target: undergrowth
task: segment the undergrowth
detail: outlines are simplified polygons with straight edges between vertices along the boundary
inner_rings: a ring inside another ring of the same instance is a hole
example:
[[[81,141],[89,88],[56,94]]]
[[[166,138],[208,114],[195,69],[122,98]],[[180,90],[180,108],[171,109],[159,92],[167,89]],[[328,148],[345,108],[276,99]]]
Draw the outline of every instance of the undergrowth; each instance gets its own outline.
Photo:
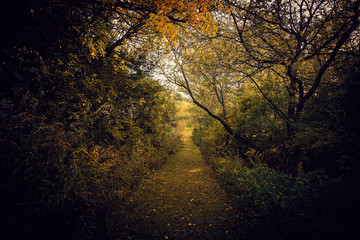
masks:
[[[323,170],[317,170],[305,173],[299,164],[297,176],[277,172],[262,164],[253,164],[253,166],[244,166],[241,160],[208,158],[207,162],[211,165],[220,181],[229,194],[237,202],[239,209],[242,214],[239,226],[243,233],[242,239],[343,239],[358,239],[357,231],[359,220],[359,192],[354,192],[356,181],[348,181],[328,177]]]

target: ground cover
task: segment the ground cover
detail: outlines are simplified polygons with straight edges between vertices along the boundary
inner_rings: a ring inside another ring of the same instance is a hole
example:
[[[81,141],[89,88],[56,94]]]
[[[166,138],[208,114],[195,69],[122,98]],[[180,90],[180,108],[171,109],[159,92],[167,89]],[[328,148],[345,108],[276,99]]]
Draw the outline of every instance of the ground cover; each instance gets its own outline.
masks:
[[[170,159],[163,169],[146,177],[139,188],[121,208],[120,212],[114,213],[117,217],[113,219],[114,225],[111,229],[117,229],[113,234],[119,239],[236,239],[240,233],[240,229],[236,225],[238,215],[234,205],[221,188],[212,175],[212,171],[203,160],[198,149],[193,143],[191,139],[192,129],[185,129],[182,136],[184,143],[180,151]]]

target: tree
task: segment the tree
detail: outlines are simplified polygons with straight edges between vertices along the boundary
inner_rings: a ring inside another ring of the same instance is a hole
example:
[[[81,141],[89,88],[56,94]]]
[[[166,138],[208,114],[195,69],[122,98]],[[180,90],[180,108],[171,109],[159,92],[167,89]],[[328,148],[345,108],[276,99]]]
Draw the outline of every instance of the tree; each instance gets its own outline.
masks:
[[[211,8],[218,7],[217,0],[207,0],[191,1],[185,0],[177,1],[171,0],[139,1],[133,0],[129,1],[113,0],[93,0],[93,2],[102,2],[105,9],[114,13],[112,22],[116,22],[116,33],[111,44],[107,45],[105,49],[102,49],[101,55],[107,56],[111,55],[115,48],[122,45],[125,40],[129,39],[138,33],[146,27],[152,26],[161,34],[172,39],[176,38],[177,31],[174,25],[179,24],[189,24],[197,26],[205,23],[208,24],[212,24],[208,16],[208,9]]]
[[[0,166],[1,192],[1,230],[3,236],[18,239],[36,238],[41,239],[76,239],[102,238],[109,233],[107,223],[109,212],[120,206],[126,195],[146,173],[161,166],[171,152],[175,151],[180,140],[171,126],[175,107],[167,90],[149,76],[154,64],[148,53],[149,39],[140,35],[140,28],[136,30],[130,27],[140,19],[135,10],[121,15],[99,1],[61,0],[6,1],[0,11],[2,36],[1,40],[0,95]],[[107,55],[106,49],[120,39],[129,39],[133,41],[123,42]]]
[[[179,27],[179,37],[174,44],[169,44],[170,57],[166,59],[168,66],[167,76],[170,81],[186,91],[194,103],[204,110],[210,117],[221,123],[227,133],[234,138],[238,138],[238,143],[247,145],[264,152],[263,156],[276,156],[272,160],[273,166],[280,162],[275,159],[284,159],[283,169],[294,169],[301,159],[309,159],[309,156],[339,141],[333,129],[340,122],[341,116],[335,115],[339,108],[330,103],[335,90],[337,96],[341,95],[339,89],[344,79],[351,75],[352,70],[345,70],[345,62],[352,63],[357,62],[359,13],[359,1],[307,1],[303,0],[285,1],[257,1],[225,1],[225,8],[212,11],[212,20],[216,26],[213,30]],[[339,122],[325,120],[330,116]],[[339,69],[343,69],[344,76],[339,75]],[[286,158],[295,159],[291,163]]]
[[[280,117],[286,122],[289,135],[293,134],[296,129],[296,125],[302,114],[305,105],[317,90],[322,81],[326,78],[330,68],[336,61],[340,54],[346,54],[346,45],[355,39],[359,24],[359,7],[360,1],[338,1],[296,0],[251,1],[243,2],[226,0],[225,3],[229,10],[235,29],[224,36],[232,40],[241,46],[242,50],[238,53],[240,66],[248,66],[238,68],[243,70],[245,75],[254,79],[254,84],[257,84],[255,76],[260,72],[269,69],[279,76],[288,93],[288,105],[286,111],[275,105],[268,99]]]
[[[170,43],[170,62],[164,74],[170,82],[180,87],[186,91],[194,103],[208,114],[212,118],[221,123],[227,133],[240,143],[249,146],[254,146],[249,139],[234,131],[228,119],[228,107],[235,105],[233,96],[238,82],[234,81],[235,75],[228,71],[224,71],[222,63],[225,60],[221,49],[227,43],[216,41],[209,41],[201,42],[201,39],[197,38],[191,33],[190,34],[183,30],[182,35],[183,39],[176,45]],[[216,28],[209,32],[212,36]]]

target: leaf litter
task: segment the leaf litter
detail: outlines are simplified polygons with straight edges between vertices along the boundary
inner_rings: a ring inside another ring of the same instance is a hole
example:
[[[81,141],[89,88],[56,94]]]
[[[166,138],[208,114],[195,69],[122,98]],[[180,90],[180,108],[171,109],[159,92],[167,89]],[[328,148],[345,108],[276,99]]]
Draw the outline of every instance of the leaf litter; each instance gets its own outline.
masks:
[[[191,129],[186,129],[183,133],[184,145],[178,153],[170,158],[164,168],[145,179],[137,191],[131,197],[131,201],[126,202],[117,215],[117,230],[113,233],[115,239],[205,239],[209,240],[214,239],[239,239],[240,230],[238,226],[238,213],[235,206],[213,177],[210,167],[204,162],[199,151],[191,140]]]

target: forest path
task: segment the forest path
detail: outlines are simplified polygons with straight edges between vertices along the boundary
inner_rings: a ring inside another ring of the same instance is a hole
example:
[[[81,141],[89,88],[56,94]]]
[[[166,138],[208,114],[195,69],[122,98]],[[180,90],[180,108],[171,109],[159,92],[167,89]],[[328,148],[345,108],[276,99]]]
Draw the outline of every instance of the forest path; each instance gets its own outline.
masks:
[[[146,178],[136,192],[124,206],[122,211],[124,215],[120,221],[121,225],[118,230],[118,239],[222,239],[238,239],[237,235],[236,222],[237,215],[233,205],[224,192],[213,177],[211,169],[206,164],[201,157],[200,152],[191,139],[192,129],[185,129],[183,133],[184,144],[178,153],[170,158],[164,168]]]

